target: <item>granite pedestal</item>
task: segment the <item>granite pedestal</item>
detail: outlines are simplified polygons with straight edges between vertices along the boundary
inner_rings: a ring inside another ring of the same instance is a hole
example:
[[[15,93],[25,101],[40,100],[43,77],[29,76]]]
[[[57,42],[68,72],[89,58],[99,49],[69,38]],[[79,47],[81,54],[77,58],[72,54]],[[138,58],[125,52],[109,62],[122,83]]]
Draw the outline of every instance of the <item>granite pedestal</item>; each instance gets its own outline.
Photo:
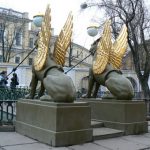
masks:
[[[122,101],[116,100],[112,100],[108,99],[104,100],[94,100],[86,99],[83,101],[87,101],[90,103],[91,107],[91,116],[92,120],[95,120],[103,122],[105,127],[113,128],[114,129],[118,129],[124,131],[125,135],[134,134],[139,134],[143,133],[148,132],[148,124],[146,120],[146,105],[144,101],[142,101],[136,100],[132,101],[120,100]]]
[[[17,102],[17,106],[16,107],[17,111],[16,116],[16,131],[22,134],[37,140],[44,143],[57,147],[58,146],[65,146],[84,143],[92,140],[92,129],[90,128],[91,120],[91,109],[88,103],[83,102],[67,103],[58,103],[42,101],[34,100],[23,100]]]

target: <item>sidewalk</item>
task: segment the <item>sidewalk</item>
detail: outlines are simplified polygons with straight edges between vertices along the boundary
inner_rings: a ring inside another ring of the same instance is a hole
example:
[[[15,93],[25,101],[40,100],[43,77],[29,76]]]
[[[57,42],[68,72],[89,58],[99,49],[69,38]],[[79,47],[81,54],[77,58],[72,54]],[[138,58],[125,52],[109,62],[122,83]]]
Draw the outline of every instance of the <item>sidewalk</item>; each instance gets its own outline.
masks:
[[[0,150],[150,150],[150,121],[149,123],[149,132],[145,134],[139,135],[133,135],[125,136],[103,140],[97,140],[90,143],[86,143],[81,145],[76,145],[65,147],[52,147],[48,145],[44,144],[41,143],[35,140],[19,134],[15,132],[0,132]]]

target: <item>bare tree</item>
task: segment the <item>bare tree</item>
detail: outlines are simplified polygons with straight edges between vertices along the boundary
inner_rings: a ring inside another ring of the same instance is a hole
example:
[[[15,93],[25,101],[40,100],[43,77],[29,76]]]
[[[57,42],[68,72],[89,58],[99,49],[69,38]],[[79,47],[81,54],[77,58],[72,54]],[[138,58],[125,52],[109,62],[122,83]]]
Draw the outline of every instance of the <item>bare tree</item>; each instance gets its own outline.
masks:
[[[26,24],[30,22],[30,20],[26,18],[23,18],[23,14],[22,16],[21,13],[20,13],[11,9],[0,8],[0,42],[2,54],[2,61],[5,62],[9,62],[12,54],[12,52],[14,52],[16,45],[21,46],[22,43],[21,42],[23,34]],[[19,14],[21,16],[16,16]]]
[[[72,62],[80,57],[80,55],[82,55],[84,50],[82,48],[79,52],[78,50],[78,53],[73,55],[74,44],[71,42],[68,53],[69,53],[68,62],[69,60],[68,65],[68,67],[72,67],[72,65],[73,67]],[[80,59],[80,61],[81,61],[81,60]]]
[[[106,17],[111,19],[112,23],[112,27],[114,35],[114,37],[116,37],[122,25],[122,24],[126,24],[128,31],[128,44],[130,49],[132,53],[135,69],[135,71],[140,82],[144,93],[145,98],[150,98],[150,91],[148,83],[149,76],[150,70],[150,47],[148,47],[148,43],[147,42],[148,38],[148,34],[150,31],[150,15],[149,15],[143,0],[99,0],[99,2],[93,2],[86,5],[85,6],[86,2],[84,5],[82,4],[84,6],[84,10],[86,8],[92,4],[92,6],[98,6],[100,10],[104,8]]]

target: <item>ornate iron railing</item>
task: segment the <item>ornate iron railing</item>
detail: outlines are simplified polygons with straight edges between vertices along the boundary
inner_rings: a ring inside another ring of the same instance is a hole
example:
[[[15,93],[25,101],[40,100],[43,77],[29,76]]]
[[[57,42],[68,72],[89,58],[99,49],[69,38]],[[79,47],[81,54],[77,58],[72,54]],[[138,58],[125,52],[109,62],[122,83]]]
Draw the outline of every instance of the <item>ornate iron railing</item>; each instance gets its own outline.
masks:
[[[5,129],[3,130],[3,127],[6,127],[6,125],[12,125],[10,126],[14,125],[14,123],[16,115],[16,102],[21,99],[19,98],[24,98],[26,94],[27,95],[29,93],[29,89],[27,88],[20,88],[22,87],[14,89],[6,88],[4,89],[0,89],[0,130],[5,131]]]
[[[17,101],[11,100],[5,100],[7,101],[0,100],[0,125],[13,125],[13,121],[15,120],[16,110],[15,111],[16,106],[15,108],[16,102]]]
[[[22,87],[14,89],[10,89],[9,87],[7,88],[1,88],[0,91],[0,100],[18,100],[20,98],[24,98],[26,94],[27,95],[29,93],[29,89],[27,88],[22,88]]]

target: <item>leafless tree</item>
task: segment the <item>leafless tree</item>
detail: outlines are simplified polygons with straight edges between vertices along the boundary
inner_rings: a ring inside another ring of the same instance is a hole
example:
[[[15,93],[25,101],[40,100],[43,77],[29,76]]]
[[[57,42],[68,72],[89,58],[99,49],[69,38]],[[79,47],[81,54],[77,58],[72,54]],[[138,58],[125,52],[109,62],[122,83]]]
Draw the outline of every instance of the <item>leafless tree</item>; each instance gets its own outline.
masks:
[[[148,47],[148,38],[150,30],[150,15],[144,3],[144,0],[99,0],[95,1],[90,1],[93,3],[88,2],[81,5],[82,7],[80,8],[84,9],[91,5],[99,7],[99,9],[101,9],[105,10],[105,14],[107,18],[111,19],[112,23],[112,27],[114,35],[114,37],[116,37],[122,25],[122,24],[126,24],[128,31],[128,44],[130,49],[132,53],[134,65],[135,67],[135,71],[140,82],[144,93],[145,98],[150,98],[150,89],[148,83],[149,76],[150,70],[150,47]]]
[[[72,62],[80,57],[80,55],[82,55],[84,50],[82,49],[76,54],[73,55],[74,44],[71,42],[68,53],[69,53],[68,62],[69,60],[68,65],[68,67],[72,67],[72,65],[73,67]],[[81,60],[80,59],[80,61],[81,61]]]
[[[15,54],[11,52],[16,52],[13,50],[15,50],[17,39],[19,43],[19,46],[23,46],[21,42],[22,38],[20,37],[23,37],[24,33],[25,26],[28,21],[28,24],[30,20],[16,15],[16,14],[20,12],[13,11],[12,9],[8,10],[10,9],[3,10],[3,8],[1,8],[0,15],[0,43],[2,54],[2,61],[5,62],[9,62],[12,54]]]

